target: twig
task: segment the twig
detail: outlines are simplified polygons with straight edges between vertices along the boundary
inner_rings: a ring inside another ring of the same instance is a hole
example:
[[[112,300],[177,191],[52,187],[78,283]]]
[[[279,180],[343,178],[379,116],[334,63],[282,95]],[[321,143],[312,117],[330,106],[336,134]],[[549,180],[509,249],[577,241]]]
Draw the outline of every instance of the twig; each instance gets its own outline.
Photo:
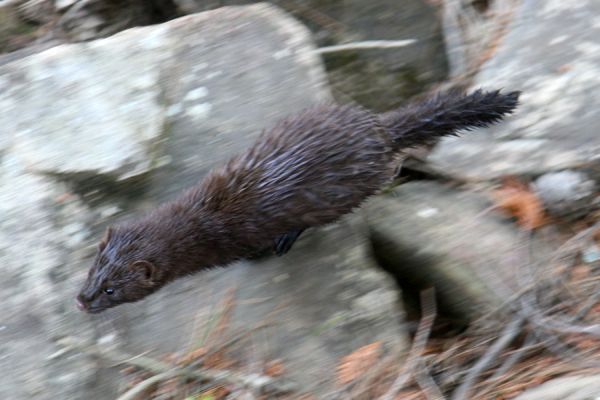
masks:
[[[150,350],[148,350],[136,355],[132,356],[130,359],[122,360],[109,366],[110,367],[115,367],[122,364],[130,364],[136,359],[144,356],[150,353]]]
[[[469,370],[462,384],[454,391],[452,398],[454,400],[461,400],[470,398],[470,394],[473,388],[475,382],[478,377],[498,355],[501,351],[505,349],[521,331],[521,328],[526,318],[519,316],[512,321],[503,331],[500,336],[483,356]]]
[[[417,39],[407,39],[405,40],[376,40],[356,42],[344,44],[321,47],[314,50],[315,53],[320,54],[326,54],[345,51],[367,50],[372,49],[378,49],[399,48],[408,46],[416,43]]]
[[[585,317],[591,310],[600,300],[600,292],[596,292],[587,302],[582,305],[573,318],[573,320],[579,320]]]
[[[295,385],[290,382],[280,381],[268,376],[256,374],[242,374],[234,371],[226,370],[204,369],[200,370],[183,367],[174,367],[167,363],[144,356],[133,356],[125,354],[121,351],[117,352],[109,349],[101,349],[93,345],[86,345],[75,338],[71,337],[60,339],[59,343],[66,347],[77,350],[103,358],[115,364],[126,363],[148,371],[158,375],[168,372],[170,377],[177,376],[182,376],[201,381],[208,381],[216,383],[224,383],[240,385],[255,390],[260,393],[285,394],[296,391]]]
[[[413,341],[413,343],[405,364],[398,376],[392,384],[387,393],[380,397],[380,400],[393,400],[406,383],[414,373],[415,368],[419,365],[419,358],[424,350],[430,335],[436,315],[436,308],[434,290],[431,288],[421,292],[421,305],[423,314]]]
[[[117,398],[117,400],[133,400],[150,388],[154,385],[158,383],[181,375],[179,371],[171,370],[173,371],[167,371],[151,377],[142,381]]]
[[[534,346],[536,339],[534,335],[528,334],[522,346],[507,357],[501,365],[494,373],[490,379],[490,381],[494,381],[502,376],[509,370]]]
[[[599,368],[600,364],[581,359],[577,353],[577,352],[561,341],[559,337],[551,332],[539,330],[532,330],[532,333],[541,345],[560,360],[565,363],[583,366],[587,368]]]
[[[417,383],[425,395],[428,400],[444,400],[445,398],[440,389],[430,374],[427,367],[423,361],[424,360],[419,360],[419,372],[415,375],[415,379]]]
[[[554,331],[561,334],[585,334],[600,338],[600,324],[595,324],[583,325],[574,323],[570,321],[561,321],[558,316],[551,317],[547,317],[535,315],[530,315],[528,320],[537,326],[546,330]]]

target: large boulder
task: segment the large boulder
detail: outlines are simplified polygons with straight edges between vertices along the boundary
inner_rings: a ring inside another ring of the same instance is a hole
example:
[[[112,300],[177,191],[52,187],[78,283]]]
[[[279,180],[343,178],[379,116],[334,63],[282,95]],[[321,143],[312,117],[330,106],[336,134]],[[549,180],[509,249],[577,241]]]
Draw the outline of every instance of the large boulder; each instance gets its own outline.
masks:
[[[416,181],[398,187],[386,195],[374,198],[367,205],[366,209],[374,252],[380,264],[396,276],[405,294],[417,298],[420,291],[434,286],[442,315],[464,321],[468,321],[500,308],[506,299],[517,290],[517,271],[525,266],[526,261],[523,256],[527,242],[522,242],[517,228],[497,213],[490,210],[490,202],[485,196],[474,192],[460,191],[437,183]]]
[[[156,60],[171,55],[167,45],[161,52],[146,51],[143,44],[124,34],[123,40],[113,39],[98,43],[54,47],[37,55],[3,66],[0,70],[0,121],[5,137],[12,142],[12,152],[32,171],[75,178],[101,174],[117,181],[149,172],[154,160],[153,150],[165,130],[165,110],[161,100],[163,88],[156,84],[162,71]],[[127,58],[114,57],[114,62],[105,62],[110,52],[128,54]],[[127,71],[138,71],[135,76],[128,75]]]
[[[3,300],[0,328],[0,398],[9,399],[83,398],[82,394],[87,392],[90,398],[100,394],[88,386],[94,379],[94,361],[81,354],[73,354],[69,357],[55,357],[60,348],[56,343],[57,338],[82,332],[82,325],[89,325],[84,316],[73,313],[72,293],[80,278],[73,268],[81,263],[81,258],[86,255],[85,240],[89,232],[86,226],[93,216],[81,201],[66,195],[68,188],[24,171],[24,167],[14,155],[5,153],[0,164],[0,287]]]
[[[598,43],[600,32],[597,16],[600,12],[600,1],[567,2],[558,0],[526,0],[521,2],[506,34],[493,57],[482,67],[475,81],[475,86],[513,90],[522,90],[521,105],[515,115],[502,124],[460,139],[452,138],[443,140],[428,159],[439,170],[465,180],[484,180],[508,174],[540,175],[546,172],[597,164],[600,151],[600,137],[597,133],[600,83],[600,47]]]
[[[0,66],[0,126],[4,127],[0,139],[0,272],[3,277],[0,287],[5,298],[0,329],[0,397],[14,399],[115,398],[119,389],[118,371],[111,363],[59,346],[66,335],[105,346],[109,337],[127,353],[151,352],[152,356],[189,349],[210,326],[215,307],[228,288],[238,287],[232,329],[247,329],[270,317],[275,326],[257,336],[243,361],[280,359],[303,388],[322,392],[330,385],[338,358],[365,344],[381,340],[388,348],[402,346],[405,338],[399,330],[395,286],[370,258],[361,220],[352,217],[337,225],[306,233],[288,256],[243,263],[178,281],[143,302],[118,308],[98,317],[77,312],[73,300],[90,266],[101,231],[120,217],[145,210],[198,181],[213,166],[248,146],[262,129],[282,117],[314,103],[330,99],[323,68],[306,29],[274,7],[260,5],[226,8],[178,19],[162,25],[128,30],[109,38],[83,44],[65,45]]]

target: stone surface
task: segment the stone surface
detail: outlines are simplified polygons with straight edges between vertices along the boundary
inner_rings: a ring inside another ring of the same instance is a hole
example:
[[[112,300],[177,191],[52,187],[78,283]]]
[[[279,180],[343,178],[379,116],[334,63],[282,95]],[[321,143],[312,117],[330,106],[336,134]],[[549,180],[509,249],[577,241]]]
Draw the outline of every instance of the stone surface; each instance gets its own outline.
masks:
[[[170,56],[169,43],[172,39],[162,35],[162,48],[146,49],[154,45],[141,42],[133,35],[126,33],[122,36],[94,43],[58,46],[38,54],[0,67],[0,125],[5,135],[10,137],[12,150],[29,169],[38,172],[70,176],[102,174],[117,180],[139,175],[149,171],[154,161],[153,146],[165,132],[165,109],[162,98],[164,90],[159,84],[162,71],[160,62]],[[127,59],[118,55],[127,53]]]
[[[219,132],[238,130],[241,134],[261,129],[263,122],[278,104],[290,110],[298,109],[304,103],[296,96],[275,100],[267,94],[271,91],[278,90],[298,79],[310,85],[323,83],[323,75],[314,67],[318,65],[317,58],[306,53],[308,42],[296,39],[299,29],[284,23],[271,22],[271,27],[285,36],[284,44],[264,42],[263,57],[251,56],[256,49],[222,42],[246,33],[258,35],[263,33],[260,27],[232,28],[220,35],[215,34],[226,27],[218,21],[208,25],[203,32],[195,32],[194,27],[206,20],[200,15],[177,20],[169,26],[128,31],[110,38],[91,43],[58,46],[35,56],[4,65],[0,71],[0,104],[5,112],[0,115],[0,123],[11,137],[15,151],[32,170],[87,179],[91,175],[103,174],[108,179],[118,180],[147,173],[156,163],[156,149],[170,122],[172,131],[184,130],[189,142],[198,149],[207,149],[205,157],[197,153],[194,160],[211,164],[221,156],[214,146],[206,147],[207,142],[220,142]],[[247,68],[241,74],[236,70],[241,56]],[[244,107],[239,104],[265,105],[265,112],[255,107]],[[240,137],[237,145],[247,144],[251,137]],[[274,58],[278,50],[287,53],[279,61]],[[210,53],[213,58],[198,62]],[[210,123],[198,125],[210,116]],[[249,117],[255,122],[252,126],[246,121]],[[247,113],[236,120],[237,113]],[[181,40],[186,34],[188,42]],[[119,54],[129,54],[123,59]],[[240,101],[241,92],[246,97]]]
[[[313,104],[331,100],[325,73],[319,57],[314,53],[310,33],[302,26],[275,7],[259,4],[248,8],[228,7],[175,20],[166,25],[176,28],[193,46],[183,43],[173,51],[173,64],[169,65],[162,76],[166,91],[169,139],[161,144],[162,158],[167,164],[154,173],[148,186],[149,198],[160,200],[170,198],[180,190],[194,184],[215,165],[221,163],[231,155],[249,146],[261,132],[279,119]],[[236,21],[244,17],[245,25]],[[257,42],[248,42],[251,37]],[[242,10],[256,10],[251,13]]]
[[[82,335],[90,330],[83,325],[86,317],[74,314],[72,297],[79,281],[77,267],[81,265],[82,249],[89,234],[84,224],[90,221],[90,214],[86,207],[77,200],[59,200],[67,188],[26,172],[17,158],[10,154],[3,157],[0,166],[0,276],[0,291],[3,299],[0,320],[0,398],[7,399],[55,398],[78,399],[87,390],[91,398],[99,394],[89,386],[96,378],[94,372],[94,361],[80,354],[72,354],[69,358],[53,356],[61,349],[54,343],[57,338],[77,332]]]
[[[428,159],[439,170],[463,179],[484,180],[508,174],[540,175],[546,172],[597,164],[600,156],[600,137],[597,133],[600,84],[600,45],[597,39],[600,35],[600,2],[593,0],[570,2],[558,0],[524,0],[521,4],[507,33],[492,59],[485,64],[476,78],[475,86],[489,88],[504,88],[508,90],[522,90],[521,105],[515,115],[495,127],[467,135],[463,138],[452,138],[442,141]]]
[[[435,7],[423,0],[348,0],[341,2],[325,2],[316,0],[312,2],[318,10],[338,22],[343,29],[324,28],[320,25],[317,35],[321,38],[320,45],[329,45],[339,43],[348,43],[365,40],[391,40],[414,39],[414,43],[405,47],[391,49],[351,51],[329,54],[324,57],[331,78],[333,94],[342,102],[355,101],[373,110],[384,112],[405,103],[410,97],[420,94],[447,78],[448,70],[441,24]],[[307,18],[309,25],[316,26],[314,22]]]
[[[105,345],[115,342],[131,353],[151,351],[151,355],[191,349],[211,330],[218,304],[229,288],[238,287],[232,329],[246,330],[267,319],[271,324],[267,330],[249,334],[251,345],[241,359],[251,372],[260,372],[260,362],[281,358],[293,377],[307,388],[326,391],[339,358],[364,345],[381,339],[388,348],[403,346],[405,337],[399,330],[396,291],[386,273],[374,268],[360,218],[305,234],[288,256],[244,263],[178,281],[141,303],[124,306],[95,317],[76,311],[73,299],[83,281],[104,225],[153,206],[198,181],[211,167],[248,146],[261,130],[276,120],[307,105],[330,99],[324,72],[306,29],[277,9],[263,4],[245,8],[226,8],[178,19],[162,25],[125,31],[107,39],[76,45],[65,45],[0,66],[0,107],[11,112],[0,115],[0,126],[7,128],[0,137],[0,284],[4,300],[0,328],[0,399],[115,399],[120,389],[118,367],[75,351],[62,351],[57,341],[68,335]],[[107,180],[118,183],[118,193],[113,185],[97,185]],[[143,179],[121,181],[132,176]]]
[[[63,11],[67,9],[72,6],[80,0],[55,0],[54,3],[55,8],[60,11]]]
[[[490,204],[484,196],[474,193],[459,191],[431,182],[410,182],[397,188],[389,194],[372,199],[367,205],[367,216],[376,257],[381,264],[397,276],[403,291],[417,295],[419,290],[434,286],[440,306],[444,313],[463,319],[472,319],[498,307],[515,287],[515,275],[523,262],[522,258],[525,242],[521,242],[516,228],[494,212],[489,211]]]
[[[553,379],[535,388],[526,391],[514,399],[516,400],[597,400],[600,396],[600,376],[573,376],[568,377]]]
[[[405,102],[409,97],[419,94],[447,77],[447,66],[441,25],[435,7],[423,0],[350,0],[338,1],[306,0],[301,2],[284,0],[271,0],[270,2],[282,7],[310,28],[319,47],[369,40],[391,40],[415,39],[415,43],[405,47],[336,52],[324,56],[334,96],[341,103],[356,102],[372,110],[386,111]],[[181,11],[195,12],[225,5],[253,3],[257,0],[175,0]]]
[[[534,186],[535,192],[543,202],[546,209],[552,214],[558,216],[575,218],[580,217],[588,213],[599,205],[597,198],[598,196],[595,182],[582,171],[565,170],[558,172],[544,174],[535,181]]]
[[[0,4],[0,54],[10,51],[13,51],[32,41],[30,37],[35,30],[35,26],[28,22],[22,20],[19,15],[19,3],[2,1]]]

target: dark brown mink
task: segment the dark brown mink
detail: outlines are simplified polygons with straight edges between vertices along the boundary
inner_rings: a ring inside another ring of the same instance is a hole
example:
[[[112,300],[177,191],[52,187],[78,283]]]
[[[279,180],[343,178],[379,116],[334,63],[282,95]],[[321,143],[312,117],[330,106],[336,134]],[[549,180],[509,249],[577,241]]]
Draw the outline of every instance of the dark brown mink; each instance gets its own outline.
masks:
[[[385,114],[377,115],[359,107],[327,105],[316,106],[279,122],[271,129],[262,134],[253,146],[221,167],[212,171],[196,186],[141,218],[109,229],[100,244],[98,254],[77,300],[78,308],[94,314],[122,303],[138,301],[175,279],[215,266],[224,266],[237,260],[252,257],[272,247],[278,255],[287,252],[301,232],[307,228],[330,223],[360,206],[365,199],[376,193],[394,178],[403,148],[435,143],[440,137],[495,123],[514,110],[518,104],[519,91],[504,94],[499,91],[484,92],[479,90],[467,95],[457,91],[450,91]]]

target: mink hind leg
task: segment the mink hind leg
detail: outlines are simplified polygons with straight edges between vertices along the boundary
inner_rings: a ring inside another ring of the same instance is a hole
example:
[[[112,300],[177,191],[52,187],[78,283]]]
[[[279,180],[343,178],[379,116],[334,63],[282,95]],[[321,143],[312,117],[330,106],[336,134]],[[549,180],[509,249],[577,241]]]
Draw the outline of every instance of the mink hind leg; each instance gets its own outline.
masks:
[[[246,259],[251,260],[259,260],[270,257],[275,253],[277,256],[281,256],[289,252],[295,242],[305,229],[300,229],[298,230],[294,230],[287,233],[279,236],[274,239],[273,244],[264,248],[255,251],[245,257]]]
[[[305,229],[300,229],[298,230],[294,230],[282,235],[275,239],[275,252],[277,256],[281,256],[285,254],[290,251],[293,245]]]

